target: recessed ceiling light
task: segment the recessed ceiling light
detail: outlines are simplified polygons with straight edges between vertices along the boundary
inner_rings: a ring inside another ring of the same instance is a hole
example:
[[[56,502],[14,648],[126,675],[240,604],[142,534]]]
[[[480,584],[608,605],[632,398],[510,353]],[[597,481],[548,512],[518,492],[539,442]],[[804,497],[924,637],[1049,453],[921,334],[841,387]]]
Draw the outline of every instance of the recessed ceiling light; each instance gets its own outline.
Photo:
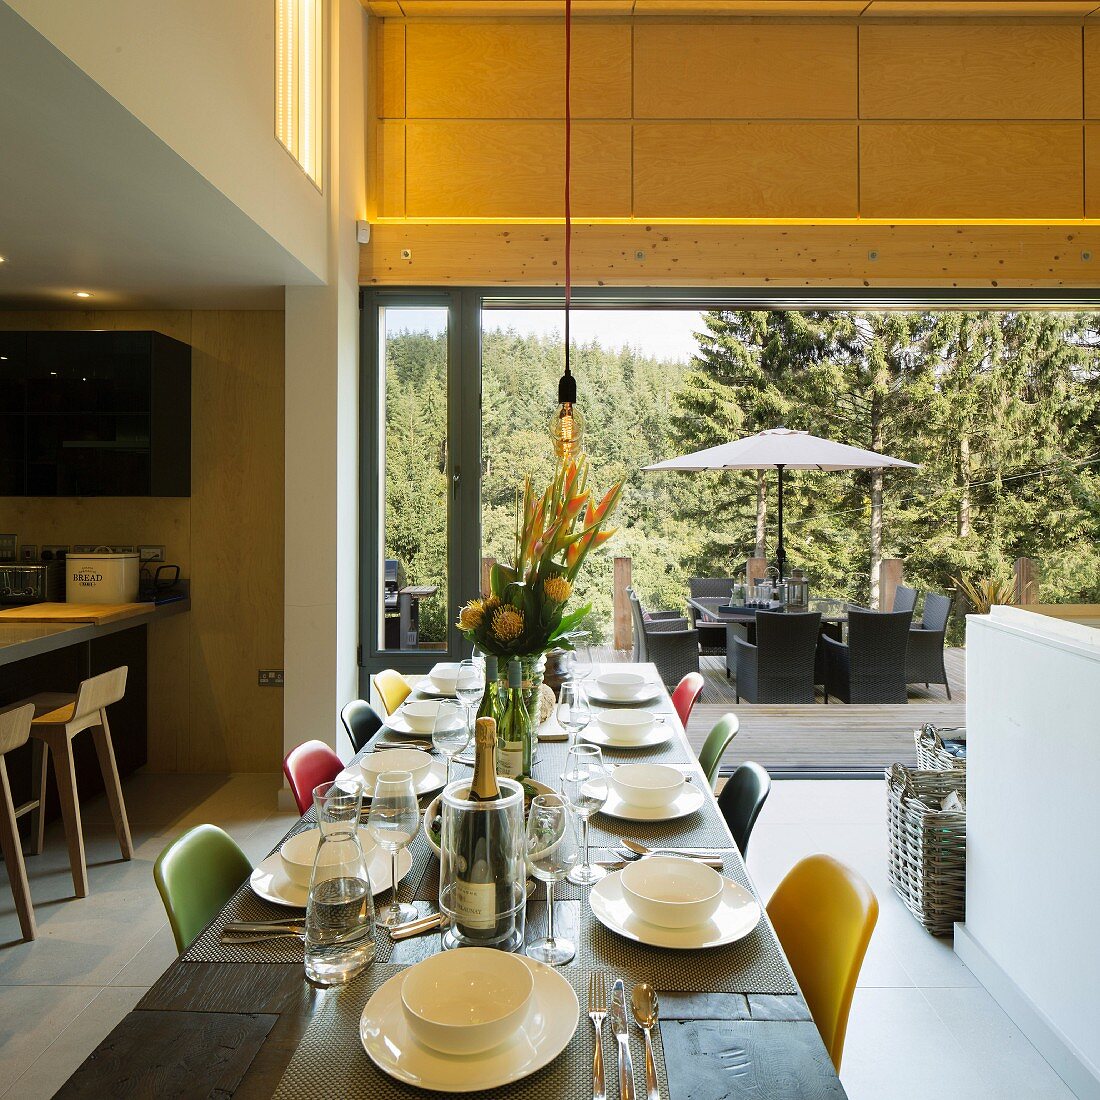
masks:
[[[6,257],[2,255],[0,255],[0,263],[2,263],[6,262]]]
[[[76,297],[84,299],[89,298],[93,295],[86,291],[79,291],[74,293]]]

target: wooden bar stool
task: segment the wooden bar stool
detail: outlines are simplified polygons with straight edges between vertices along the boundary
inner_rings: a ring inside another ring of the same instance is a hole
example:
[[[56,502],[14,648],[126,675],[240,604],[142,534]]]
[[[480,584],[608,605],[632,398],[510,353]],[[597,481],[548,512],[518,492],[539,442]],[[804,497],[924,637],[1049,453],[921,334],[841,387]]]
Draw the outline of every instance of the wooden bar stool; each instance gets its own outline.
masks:
[[[0,712],[0,845],[8,872],[23,938],[32,941],[36,936],[36,926],[16,820],[25,813],[40,808],[40,800],[31,800],[18,807],[14,807],[4,755],[26,744],[30,736],[34,707],[28,703]]]
[[[42,693],[23,701],[34,705],[35,715],[31,725],[31,736],[41,741],[45,750],[39,770],[39,801],[45,807],[46,757],[51,755],[65,829],[76,896],[83,897],[88,893],[87,873],[81,819],[78,802],[72,740],[82,730],[91,729],[106,793],[123,858],[130,861],[134,852],[105,708],[122,699],[125,693],[127,666],[120,667],[81,682],[76,694]],[[39,852],[43,844],[44,814],[39,809],[36,842]]]

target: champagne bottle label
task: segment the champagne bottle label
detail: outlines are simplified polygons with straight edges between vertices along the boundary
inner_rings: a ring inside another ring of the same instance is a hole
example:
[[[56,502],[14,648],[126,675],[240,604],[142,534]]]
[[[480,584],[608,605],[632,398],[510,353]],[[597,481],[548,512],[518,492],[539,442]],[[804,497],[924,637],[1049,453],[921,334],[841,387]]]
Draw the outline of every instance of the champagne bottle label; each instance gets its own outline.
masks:
[[[455,884],[453,903],[456,921],[467,929],[482,930],[494,929],[497,922],[497,886],[495,882],[468,882],[460,879]]]

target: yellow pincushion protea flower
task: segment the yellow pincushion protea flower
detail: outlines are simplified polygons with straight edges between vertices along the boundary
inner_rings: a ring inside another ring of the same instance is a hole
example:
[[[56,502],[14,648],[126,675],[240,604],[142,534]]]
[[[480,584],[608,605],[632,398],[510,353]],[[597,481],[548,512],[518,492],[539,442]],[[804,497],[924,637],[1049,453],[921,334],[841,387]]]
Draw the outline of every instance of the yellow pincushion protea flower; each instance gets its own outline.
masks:
[[[522,612],[509,606],[503,606],[494,611],[491,622],[491,632],[499,641],[508,642],[515,640],[524,630],[524,618]]]
[[[461,608],[458,617],[458,627],[465,631],[472,631],[477,629],[483,621],[486,613],[485,602],[480,599],[473,599]]]
[[[543,590],[548,600],[564,604],[572,594],[572,585],[564,576],[550,576],[543,581]]]

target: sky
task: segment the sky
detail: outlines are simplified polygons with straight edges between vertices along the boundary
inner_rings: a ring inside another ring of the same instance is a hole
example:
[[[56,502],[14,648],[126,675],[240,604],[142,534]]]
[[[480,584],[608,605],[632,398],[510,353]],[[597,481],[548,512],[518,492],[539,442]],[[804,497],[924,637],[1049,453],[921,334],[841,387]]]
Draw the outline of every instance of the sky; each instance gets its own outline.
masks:
[[[639,309],[605,310],[572,310],[571,317],[571,334],[575,343],[586,343],[596,339],[602,348],[613,350],[628,346],[659,359],[686,360],[694,354],[696,346],[693,334],[704,329],[701,312],[689,310],[643,310]],[[492,331],[511,328],[523,334],[560,335],[564,322],[564,311],[559,309],[486,309],[482,315],[484,329]],[[387,329],[390,333],[413,331],[443,332],[446,325],[446,310],[442,308],[428,309],[388,308],[387,313]]]

